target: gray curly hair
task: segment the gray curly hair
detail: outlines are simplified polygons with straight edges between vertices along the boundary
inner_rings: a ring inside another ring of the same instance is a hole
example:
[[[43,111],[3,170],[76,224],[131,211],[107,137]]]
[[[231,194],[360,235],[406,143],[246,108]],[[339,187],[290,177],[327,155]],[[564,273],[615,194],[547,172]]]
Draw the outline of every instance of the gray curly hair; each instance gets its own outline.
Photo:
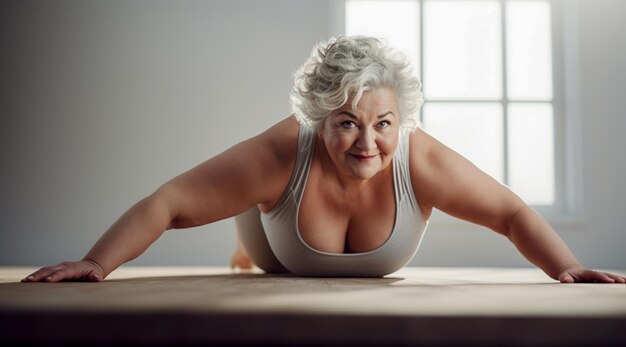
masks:
[[[292,111],[300,122],[317,129],[331,112],[341,107],[353,96],[352,107],[355,108],[364,92],[378,88],[385,87],[393,89],[396,93],[400,115],[400,124],[402,128],[413,130],[419,126],[419,110],[423,103],[420,81],[413,75],[413,71],[408,60],[404,54],[388,46],[385,42],[378,38],[361,36],[340,36],[315,45],[306,63],[296,71],[294,85],[290,94]]]

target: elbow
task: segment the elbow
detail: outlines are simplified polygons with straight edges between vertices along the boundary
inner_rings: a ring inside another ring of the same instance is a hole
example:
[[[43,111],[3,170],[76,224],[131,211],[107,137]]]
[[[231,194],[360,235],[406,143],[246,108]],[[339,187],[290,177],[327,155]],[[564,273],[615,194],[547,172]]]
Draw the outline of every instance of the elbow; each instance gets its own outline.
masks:
[[[517,225],[521,220],[525,211],[530,208],[525,204],[521,204],[510,210],[510,212],[506,214],[504,220],[501,224],[502,225],[499,232],[510,240],[512,240],[513,235]]]
[[[175,228],[178,211],[174,202],[175,202],[174,193],[171,188],[166,185],[163,185],[145,199],[157,212],[164,226],[164,230],[169,230]]]

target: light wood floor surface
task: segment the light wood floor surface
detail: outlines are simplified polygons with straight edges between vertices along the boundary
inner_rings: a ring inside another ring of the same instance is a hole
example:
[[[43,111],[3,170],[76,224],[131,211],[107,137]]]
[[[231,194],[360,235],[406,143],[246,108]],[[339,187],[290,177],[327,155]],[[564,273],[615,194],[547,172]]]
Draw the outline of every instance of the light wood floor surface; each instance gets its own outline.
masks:
[[[305,278],[288,275],[269,275],[258,272],[236,272],[220,267],[121,267],[101,283],[64,282],[60,283],[18,283],[35,268],[0,268],[0,343],[20,344],[47,343],[70,344],[201,344],[335,345],[347,343],[365,345],[460,345],[583,346],[589,343],[609,345],[626,345],[626,284],[559,284],[537,269],[484,268],[405,268],[384,278]]]

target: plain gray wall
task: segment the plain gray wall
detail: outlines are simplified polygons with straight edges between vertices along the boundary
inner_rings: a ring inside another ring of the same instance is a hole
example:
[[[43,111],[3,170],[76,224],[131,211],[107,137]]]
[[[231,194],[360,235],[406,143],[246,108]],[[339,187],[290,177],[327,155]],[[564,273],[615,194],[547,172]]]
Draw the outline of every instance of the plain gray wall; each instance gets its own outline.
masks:
[[[289,114],[288,96],[294,70],[304,61],[314,43],[332,36],[328,1],[250,0],[213,1],[0,1],[0,153],[3,165],[0,175],[0,265],[44,265],[81,258],[96,240],[125,210],[168,180],[246,138],[256,134]],[[625,0],[578,1],[580,87],[583,134],[583,181],[585,224],[572,226],[554,225],[584,265],[601,268],[626,268],[626,238],[624,217],[626,165],[623,150],[626,146],[622,133],[626,126],[622,92],[626,81]],[[505,238],[485,229],[432,225],[411,265],[420,266],[529,266]],[[227,265],[234,245],[234,222],[228,220],[197,228],[169,231],[132,265]]]

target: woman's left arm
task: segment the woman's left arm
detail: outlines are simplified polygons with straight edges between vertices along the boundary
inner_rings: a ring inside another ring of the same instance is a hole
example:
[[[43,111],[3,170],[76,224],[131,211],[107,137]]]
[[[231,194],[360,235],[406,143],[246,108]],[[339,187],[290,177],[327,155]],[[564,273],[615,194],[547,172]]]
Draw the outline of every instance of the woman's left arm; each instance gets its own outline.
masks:
[[[433,207],[454,216],[489,228],[505,236],[513,243],[523,256],[551,277],[564,283],[587,282],[626,283],[626,278],[618,275],[587,269],[581,265],[563,241],[549,224],[535,211],[526,204],[507,187],[499,183],[467,160],[420,129],[417,129],[411,136],[410,162],[412,182],[420,208],[428,215]]]
[[[564,242],[547,222],[534,210],[524,204],[513,215],[509,220],[508,229],[505,235],[528,260],[543,270],[551,277],[565,283],[586,282],[626,283],[626,278],[618,275],[587,269],[581,266]]]

